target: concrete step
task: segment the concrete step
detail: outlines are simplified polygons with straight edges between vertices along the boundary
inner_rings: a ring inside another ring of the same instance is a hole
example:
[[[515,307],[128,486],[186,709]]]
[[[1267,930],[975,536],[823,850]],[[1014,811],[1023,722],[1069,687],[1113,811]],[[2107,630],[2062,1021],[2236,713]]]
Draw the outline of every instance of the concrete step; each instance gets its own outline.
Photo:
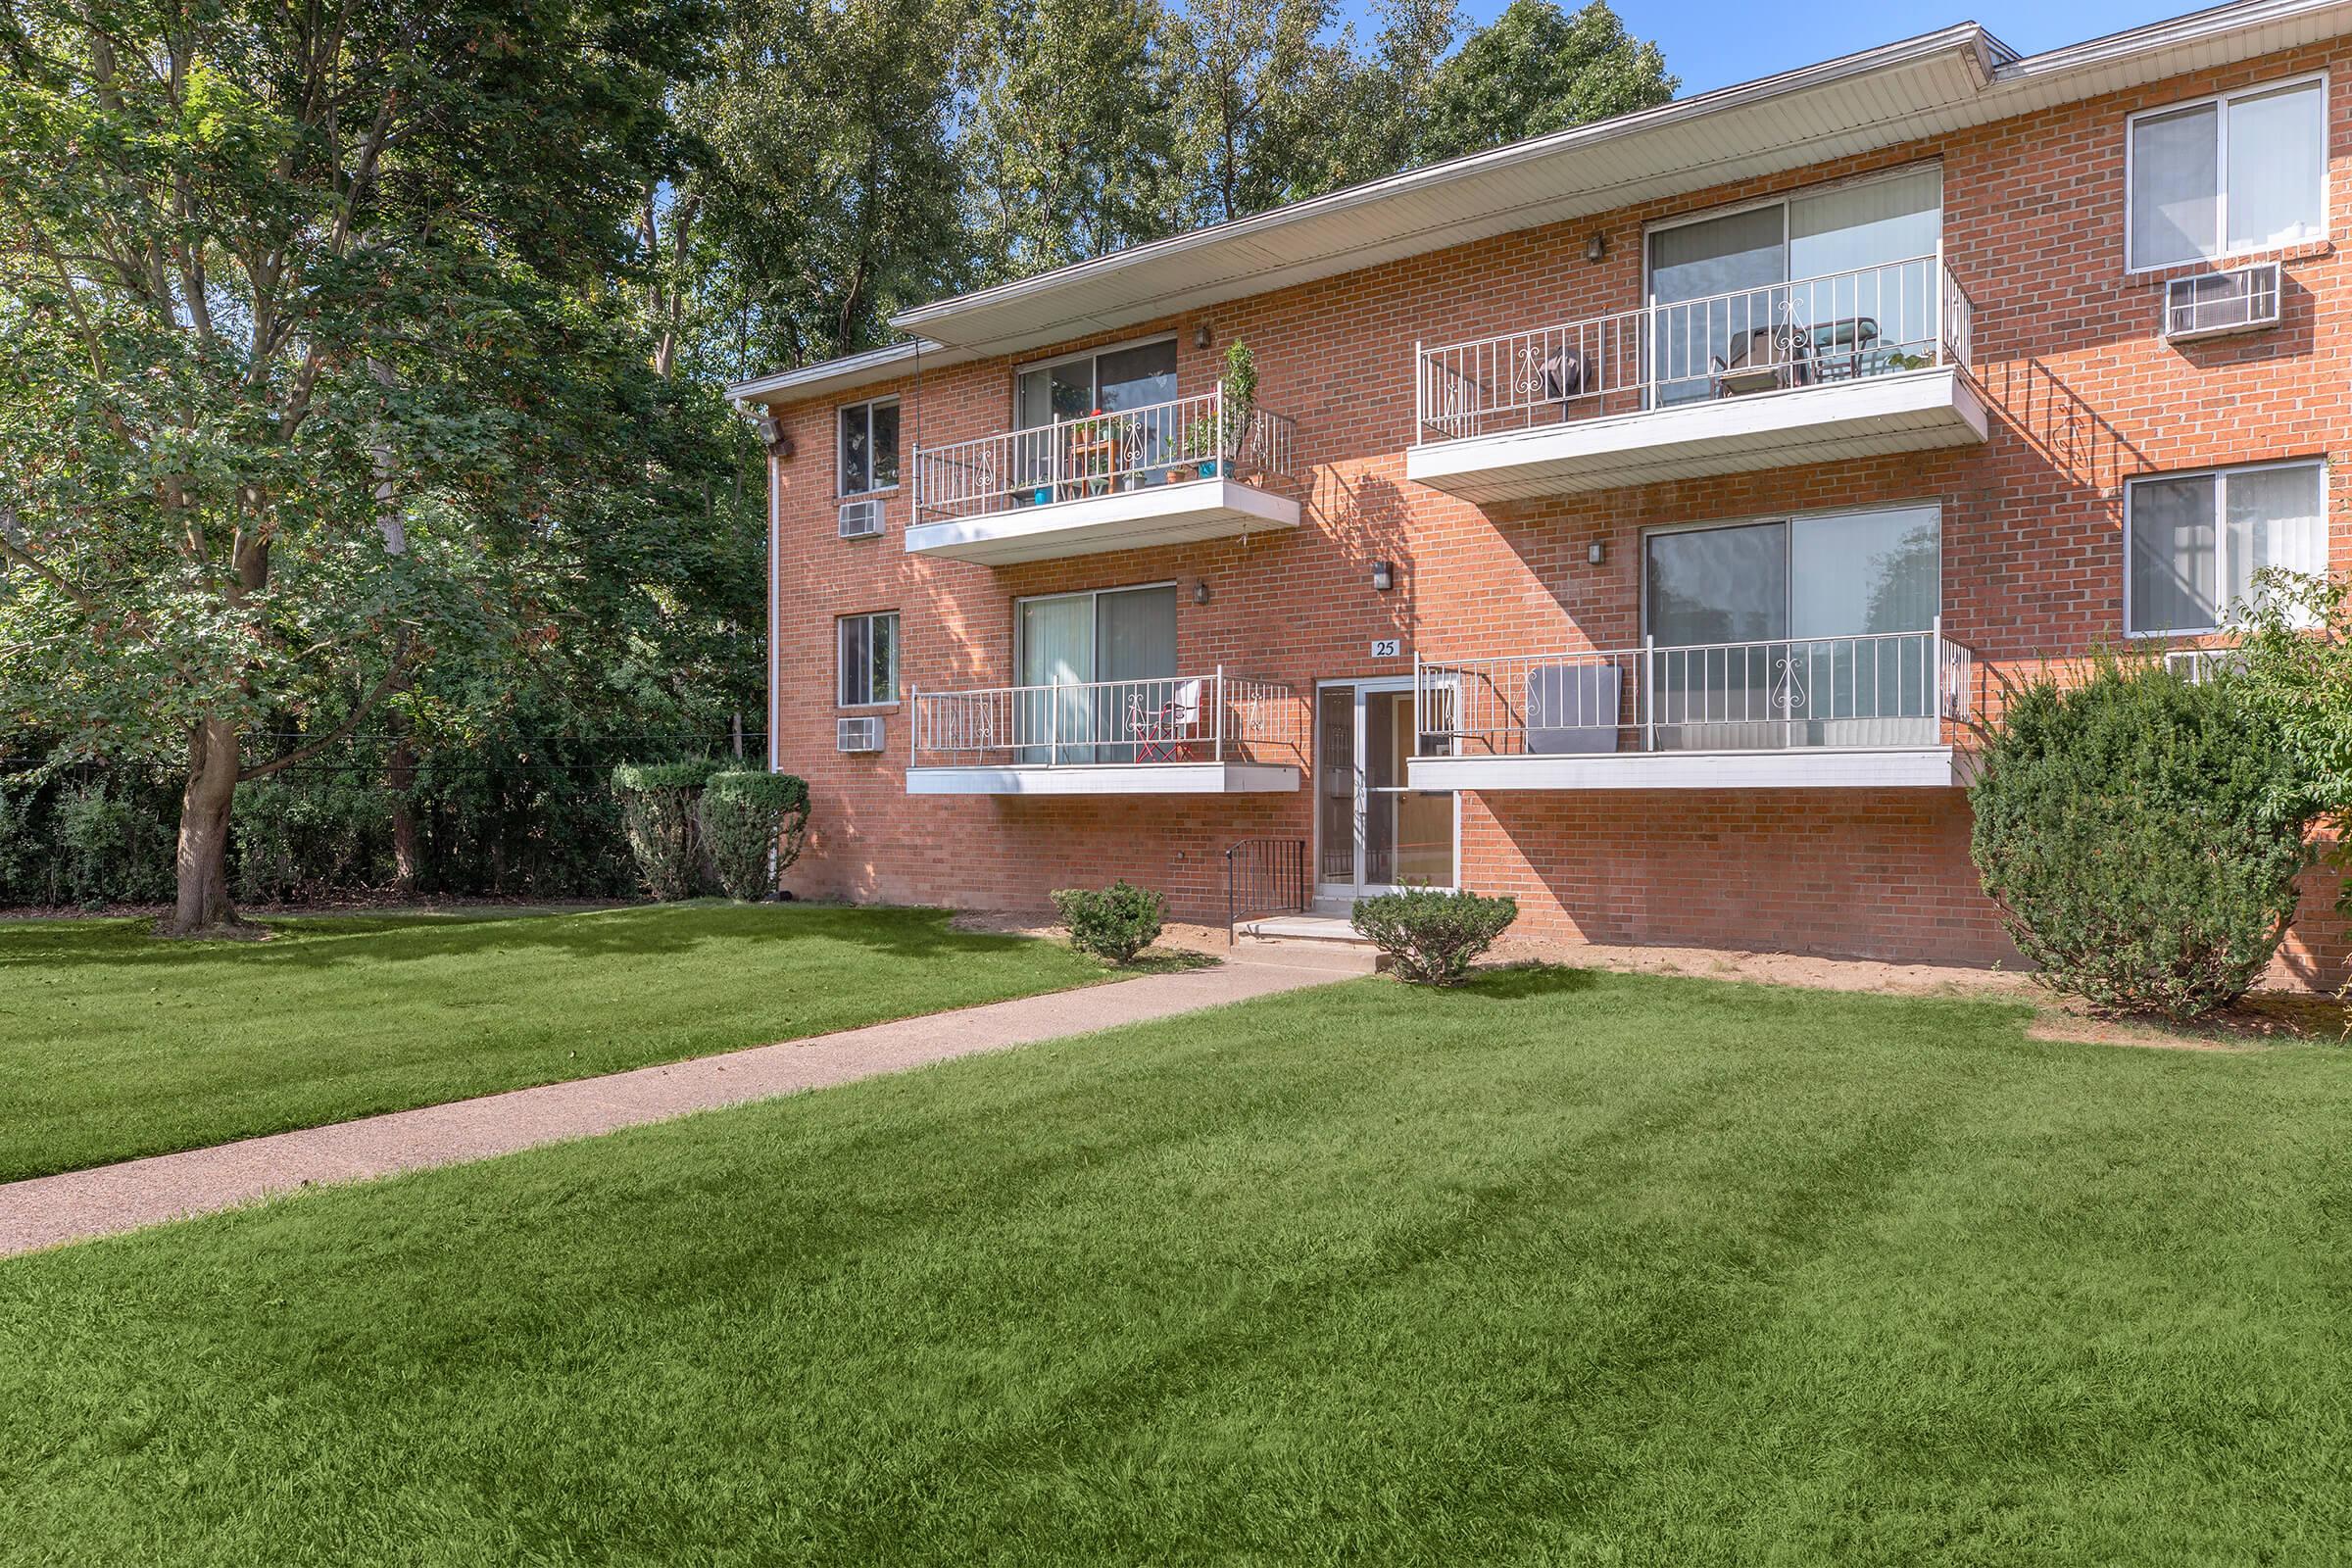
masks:
[[[1241,934],[1252,937],[1334,944],[1344,944],[1370,949],[1370,944],[1355,931],[1346,915],[1317,912],[1271,916],[1246,922],[1238,928]]]

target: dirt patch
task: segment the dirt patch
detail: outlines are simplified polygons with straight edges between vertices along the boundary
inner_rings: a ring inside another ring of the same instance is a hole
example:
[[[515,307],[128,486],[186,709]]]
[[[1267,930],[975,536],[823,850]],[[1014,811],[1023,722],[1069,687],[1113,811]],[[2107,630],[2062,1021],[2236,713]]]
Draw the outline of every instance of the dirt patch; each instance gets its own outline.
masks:
[[[1056,921],[1030,911],[987,910],[957,910],[950,920],[953,930],[977,933],[1017,935],[1056,941],[1066,940],[1066,930]],[[1225,928],[1171,922],[1163,926],[1161,935],[1152,951],[1163,949],[1222,956],[1229,951]]]

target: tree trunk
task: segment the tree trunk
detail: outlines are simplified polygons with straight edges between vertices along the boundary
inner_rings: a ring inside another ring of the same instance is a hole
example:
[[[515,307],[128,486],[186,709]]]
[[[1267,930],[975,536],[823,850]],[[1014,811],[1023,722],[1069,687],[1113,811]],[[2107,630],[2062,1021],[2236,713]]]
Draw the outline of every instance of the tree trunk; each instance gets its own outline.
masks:
[[[391,820],[396,891],[405,897],[414,895],[421,879],[420,853],[417,826],[410,798],[416,776],[416,755],[396,713],[392,723],[397,735],[387,763],[387,784],[391,797]]]
[[[225,867],[231,808],[240,764],[238,739],[232,726],[222,720],[206,719],[192,733],[176,853],[176,902],[173,913],[158,926],[160,935],[178,937],[240,935],[251,930],[238,917],[230,899]]]

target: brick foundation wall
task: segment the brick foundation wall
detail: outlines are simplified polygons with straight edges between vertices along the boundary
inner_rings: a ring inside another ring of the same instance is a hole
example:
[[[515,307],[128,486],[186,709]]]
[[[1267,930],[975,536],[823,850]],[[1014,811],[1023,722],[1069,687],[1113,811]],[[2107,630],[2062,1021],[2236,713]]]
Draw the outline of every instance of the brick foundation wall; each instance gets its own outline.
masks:
[[[1221,849],[1250,834],[1312,835],[1312,786],[1294,796],[1092,799],[909,798],[906,711],[888,710],[881,756],[834,753],[834,616],[870,610],[901,613],[905,686],[941,691],[1013,682],[1013,601],[1026,595],[1168,581],[1179,584],[1179,672],[1229,670],[1286,681],[1304,697],[1321,680],[1410,674],[1413,652],[1438,660],[1639,642],[1641,534],[1656,525],[1879,504],[1934,503],[1941,507],[1945,633],[1975,650],[1987,696],[1996,670],[2077,654],[2123,635],[2123,480],[2135,473],[2343,452],[2352,409],[2351,293],[2332,243],[2286,251],[2285,321],[2264,333],[2174,347],[2159,337],[2160,278],[2123,270],[2125,116],[2137,109],[2328,68],[2331,212],[2351,212],[2352,50],[2333,45],[2074,105],[1795,174],[1486,241],[1066,345],[1177,334],[1181,396],[1210,389],[1225,346],[1238,337],[1257,352],[1261,405],[1296,418],[1303,526],[1250,537],[999,568],[906,557],[907,492],[889,495],[881,539],[835,538],[834,400],[780,407],[798,455],[772,465],[776,760],[813,786],[812,835],[790,884],[806,895],[1040,910],[1051,888],[1125,875],[1166,890],[1184,917],[1222,920]],[[1994,425],[1984,447],[1791,467],[1482,509],[1407,481],[1413,348],[1620,310],[1639,302],[1644,222],[1928,159],[1942,162],[1947,261],[1976,303],[1976,373]],[[1959,791],[1656,791],[1461,796],[1461,881],[1520,896],[1532,928],[1617,942],[1671,942],[1978,962],[2013,956],[1967,862],[1968,810]],[[927,369],[842,397],[901,396],[904,451],[995,433],[1010,426],[1012,360]],[[2334,984],[2347,947],[2317,877],[2305,928],[2279,968],[2282,981]],[[2330,548],[2339,570],[2352,566],[2341,478],[2329,483]],[[1372,590],[1371,563],[1395,563],[1396,591]],[[1370,659],[1377,638],[1399,639],[1401,659]]]

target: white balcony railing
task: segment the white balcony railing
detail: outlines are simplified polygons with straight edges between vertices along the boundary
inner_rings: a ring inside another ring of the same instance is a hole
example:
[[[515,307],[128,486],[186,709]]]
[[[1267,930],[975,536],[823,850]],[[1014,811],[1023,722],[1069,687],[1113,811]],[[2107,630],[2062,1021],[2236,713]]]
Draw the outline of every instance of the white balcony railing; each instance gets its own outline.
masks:
[[[915,449],[912,467],[915,516],[920,523],[975,516],[1203,478],[1260,479],[1291,474],[1295,425],[1289,417],[1251,405],[1230,405],[1221,387],[1209,393],[1130,410],[1095,414],[953,444]]]
[[[1973,306],[1936,254],[1864,269],[1737,291],[1440,347],[1416,345],[1416,442],[1439,442],[1608,415],[1657,411],[1688,403],[1844,382],[1865,377],[1972,362]]]
[[[1930,631],[1691,646],[1660,646],[1416,663],[1418,757],[1554,756],[1643,752],[1930,747],[1941,744],[1943,722],[1968,717],[1973,658],[1969,650],[1942,637],[1939,626]]]
[[[910,763],[915,766],[1024,766],[1056,767],[1215,762],[1304,763],[1307,712],[1293,689],[1284,683],[1228,674],[1220,667],[1214,674],[913,694]]]

